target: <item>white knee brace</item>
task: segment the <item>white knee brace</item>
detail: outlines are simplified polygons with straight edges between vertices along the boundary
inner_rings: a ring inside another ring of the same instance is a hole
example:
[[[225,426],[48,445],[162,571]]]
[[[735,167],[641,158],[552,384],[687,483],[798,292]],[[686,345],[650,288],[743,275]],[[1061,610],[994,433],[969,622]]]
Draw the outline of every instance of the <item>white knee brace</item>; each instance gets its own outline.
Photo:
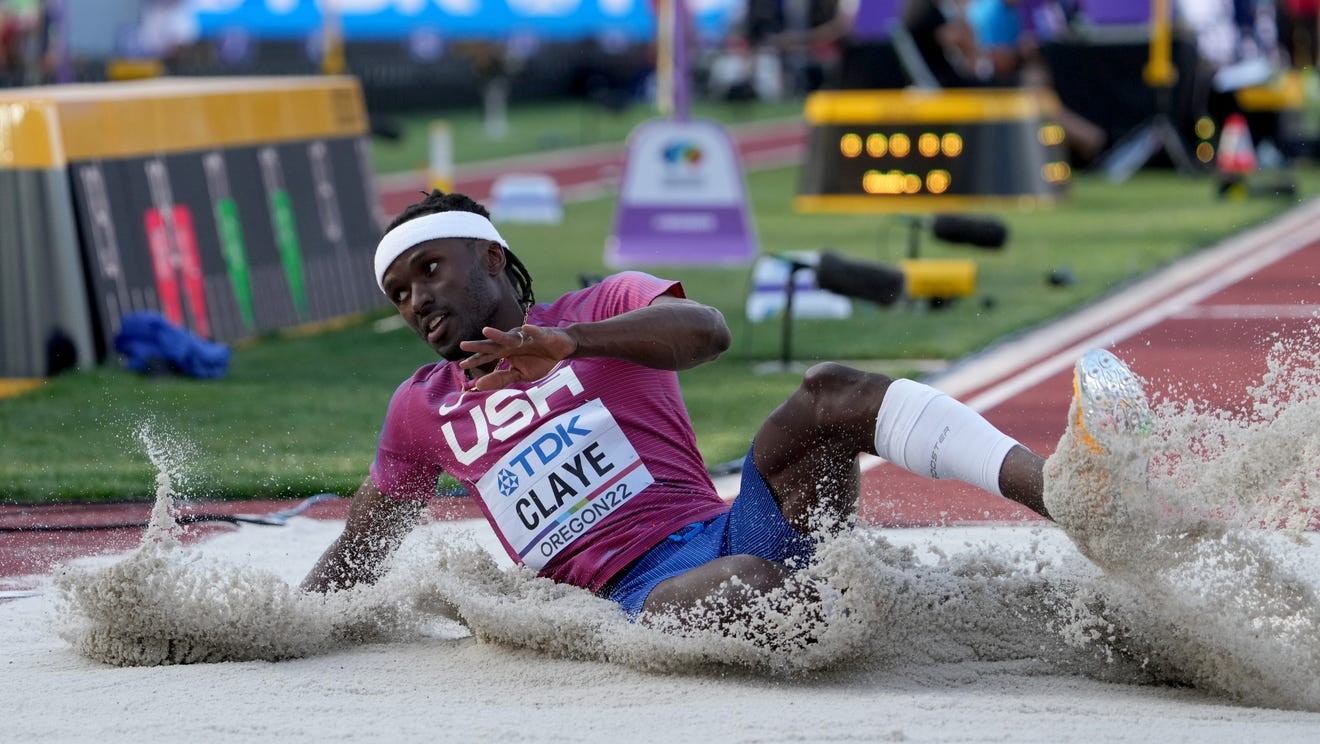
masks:
[[[1017,442],[994,427],[979,414],[953,398],[924,384],[900,378],[890,384],[877,416],[875,439],[877,455],[917,475],[938,479],[952,478],[968,483],[1000,496],[999,475],[1004,459]]]

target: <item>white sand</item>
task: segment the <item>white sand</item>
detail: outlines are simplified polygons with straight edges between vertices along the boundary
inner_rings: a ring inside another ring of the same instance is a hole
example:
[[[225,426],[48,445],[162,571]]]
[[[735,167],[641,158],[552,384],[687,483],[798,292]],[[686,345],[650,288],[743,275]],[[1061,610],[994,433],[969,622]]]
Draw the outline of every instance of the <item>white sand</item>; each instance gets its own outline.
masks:
[[[744,638],[670,633],[628,623],[611,603],[508,566],[484,523],[428,524],[408,538],[394,568],[377,585],[325,597],[305,595],[293,588],[342,526],[296,518],[285,528],[247,526],[192,549],[178,544],[167,516],[172,494],[170,448],[147,445],[161,472],[156,520],[141,548],[123,557],[91,559],[44,582],[42,596],[0,603],[5,740],[322,740],[729,741],[1314,741],[1320,722],[1320,553],[1305,531],[1320,484],[1320,354],[1305,344],[1277,350],[1252,410],[1237,416],[1176,406],[1160,407],[1152,435],[1095,456],[1065,437],[1047,465],[1047,504],[1065,526],[856,531],[823,547],[809,574],[835,589],[824,624],[804,644],[800,630],[819,608],[768,613]]]
[[[567,659],[475,640],[443,622],[403,640],[334,646],[305,659],[125,668],[107,666],[81,656],[54,632],[54,588],[39,597],[0,603],[0,646],[5,663],[0,695],[6,702],[5,739],[14,741],[249,740],[274,736],[285,743],[364,739],[464,741],[674,741],[685,737],[724,741],[1094,741],[1109,738],[1131,741],[1313,741],[1320,714],[1237,706],[1219,695],[1184,688],[1102,682],[1026,653],[1012,625],[994,628],[1000,611],[988,597],[1001,589],[1033,585],[1030,575],[1085,576],[1088,572],[1057,528],[1002,528],[884,531],[893,544],[916,546],[915,561],[904,573],[917,596],[936,586],[955,589],[942,611],[895,617],[893,647],[825,674],[786,675],[715,667],[672,673],[647,672],[626,663]],[[295,583],[338,532],[339,524],[295,518],[285,529],[247,526],[188,552],[196,570],[216,570],[219,563]],[[406,547],[416,556],[429,538],[469,528],[479,537],[488,534],[481,523],[464,523],[424,527]],[[1025,574],[1013,579],[995,563],[1020,567]],[[1320,555],[1307,551],[1309,566],[1320,566]],[[888,646],[881,627],[876,645]]]

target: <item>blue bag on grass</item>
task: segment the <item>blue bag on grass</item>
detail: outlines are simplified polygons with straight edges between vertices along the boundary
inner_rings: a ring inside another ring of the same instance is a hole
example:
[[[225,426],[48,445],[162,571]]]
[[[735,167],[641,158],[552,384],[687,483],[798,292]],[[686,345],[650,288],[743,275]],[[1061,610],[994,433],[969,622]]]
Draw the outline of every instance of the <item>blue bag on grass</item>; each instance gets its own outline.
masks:
[[[201,379],[221,377],[226,374],[231,352],[227,346],[200,338],[191,332],[172,324],[157,312],[137,312],[123,316],[120,329],[114,339],[114,349],[124,357],[125,365],[130,369],[143,374],[173,372]]]

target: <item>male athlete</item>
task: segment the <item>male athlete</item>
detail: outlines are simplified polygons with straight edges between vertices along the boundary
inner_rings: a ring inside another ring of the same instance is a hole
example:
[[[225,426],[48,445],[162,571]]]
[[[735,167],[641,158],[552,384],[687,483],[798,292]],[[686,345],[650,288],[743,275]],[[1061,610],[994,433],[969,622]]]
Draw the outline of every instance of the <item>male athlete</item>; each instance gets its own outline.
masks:
[[[403,211],[380,242],[374,259],[377,281],[409,326],[444,360],[418,369],[392,396],[369,476],[354,499],[344,530],[305,579],[304,588],[323,592],[375,580],[387,558],[418,520],[443,471],[465,484],[512,559],[548,577],[609,597],[634,619],[643,613],[678,613],[702,603],[735,613],[748,594],[775,589],[814,552],[819,529],[837,530],[850,524],[859,495],[858,453],[871,452],[921,476],[961,480],[1044,513],[1041,460],[966,406],[926,385],[825,363],[809,368],[799,388],[760,426],[743,466],[741,492],[729,506],[718,496],[698,451],[675,373],[717,358],[730,345],[730,333],[719,311],[686,298],[679,283],[627,271],[546,304],[534,304],[530,276],[478,204],[464,195],[435,192]]]

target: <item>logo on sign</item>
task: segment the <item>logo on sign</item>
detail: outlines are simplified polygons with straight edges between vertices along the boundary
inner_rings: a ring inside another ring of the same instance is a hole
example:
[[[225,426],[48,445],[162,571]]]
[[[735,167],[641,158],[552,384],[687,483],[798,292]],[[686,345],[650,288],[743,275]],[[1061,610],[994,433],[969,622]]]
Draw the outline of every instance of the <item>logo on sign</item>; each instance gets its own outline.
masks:
[[[667,167],[671,169],[692,172],[699,167],[703,159],[703,153],[699,146],[690,141],[677,140],[669,143],[662,148],[662,157]]]
[[[519,477],[509,469],[505,468],[500,471],[498,475],[498,488],[502,496],[507,497],[511,495],[516,491],[520,481]]]

